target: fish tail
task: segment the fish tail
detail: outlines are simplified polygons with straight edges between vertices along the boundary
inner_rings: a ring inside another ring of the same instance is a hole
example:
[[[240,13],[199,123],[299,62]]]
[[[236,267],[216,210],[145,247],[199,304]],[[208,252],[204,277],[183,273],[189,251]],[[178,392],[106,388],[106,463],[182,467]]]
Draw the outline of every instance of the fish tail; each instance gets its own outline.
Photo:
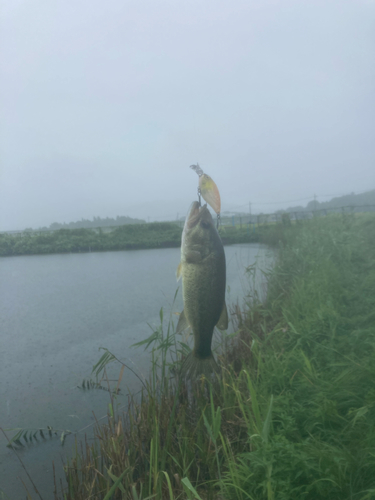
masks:
[[[217,376],[220,375],[221,371],[212,353],[209,357],[203,358],[204,359],[197,357],[192,351],[184,361],[181,367],[180,376],[182,380],[191,382],[192,383],[198,382],[203,375],[208,381],[217,383]]]

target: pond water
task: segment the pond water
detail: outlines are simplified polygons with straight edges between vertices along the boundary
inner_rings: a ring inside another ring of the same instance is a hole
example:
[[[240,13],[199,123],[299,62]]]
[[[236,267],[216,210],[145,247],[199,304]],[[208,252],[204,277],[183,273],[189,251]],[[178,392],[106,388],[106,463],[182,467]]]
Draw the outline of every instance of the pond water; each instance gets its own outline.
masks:
[[[13,257],[0,259],[0,425],[3,429],[18,428],[46,428],[80,430],[93,423],[94,419],[106,415],[109,399],[105,391],[77,389],[84,379],[89,377],[93,366],[101,356],[100,347],[104,346],[146,378],[150,366],[150,354],[141,348],[131,348],[132,344],[148,337],[152,331],[149,325],[157,327],[160,323],[159,312],[162,307],[166,313],[182,310],[181,290],[177,293],[176,302],[172,304],[177,287],[175,273],[180,257],[180,249],[174,248],[118,252]],[[53,498],[52,460],[59,477],[63,477],[62,462],[71,455],[74,438],[67,436],[64,448],[57,437],[21,448],[18,452],[43,497]],[[242,303],[249,288],[245,268],[257,262],[258,269],[267,269],[272,263],[272,255],[266,247],[255,244],[225,246],[227,265],[227,304]],[[7,447],[4,435],[0,432],[0,498],[18,499],[27,498],[22,481],[26,484],[33,498],[37,497],[16,455]],[[124,392],[139,390],[140,382],[131,371],[125,370],[122,385]],[[266,279],[259,273],[256,285],[260,293],[264,293]],[[92,436],[92,426],[81,432],[80,436]],[[7,431],[8,436],[14,436],[14,431]]]

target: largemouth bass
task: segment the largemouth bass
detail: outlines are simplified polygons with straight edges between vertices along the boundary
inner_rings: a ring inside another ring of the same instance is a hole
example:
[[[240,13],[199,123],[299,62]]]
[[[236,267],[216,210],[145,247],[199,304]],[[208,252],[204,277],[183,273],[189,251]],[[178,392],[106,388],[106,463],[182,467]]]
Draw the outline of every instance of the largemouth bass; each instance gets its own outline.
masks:
[[[228,318],[225,300],[226,276],[226,265],[224,249],[212,217],[206,205],[200,207],[199,202],[193,202],[185,222],[182,238],[181,251],[181,260],[177,273],[178,278],[182,277],[182,285],[184,309],[180,316],[176,331],[181,331],[190,326],[194,336],[194,348],[183,363],[181,370],[181,377],[194,381],[204,375],[208,378],[220,371],[212,354],[211,345],[214,328],[227,329],[228,325]]]

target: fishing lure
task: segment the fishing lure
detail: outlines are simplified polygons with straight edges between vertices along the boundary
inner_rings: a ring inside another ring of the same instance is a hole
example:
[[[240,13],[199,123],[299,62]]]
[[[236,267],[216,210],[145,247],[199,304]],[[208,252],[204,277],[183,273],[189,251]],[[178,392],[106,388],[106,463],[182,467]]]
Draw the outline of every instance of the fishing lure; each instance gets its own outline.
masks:
[[[208,203],[217,214],[219,219],[221,208],[221,203],[220,194],[216,184],[211,177],[204,173],[202,169],[198,165],[191,165],[190,167],[198,174],[199,178],[199,185],[198,189],[199,201],[200,203],[200,194],[204,200]]]

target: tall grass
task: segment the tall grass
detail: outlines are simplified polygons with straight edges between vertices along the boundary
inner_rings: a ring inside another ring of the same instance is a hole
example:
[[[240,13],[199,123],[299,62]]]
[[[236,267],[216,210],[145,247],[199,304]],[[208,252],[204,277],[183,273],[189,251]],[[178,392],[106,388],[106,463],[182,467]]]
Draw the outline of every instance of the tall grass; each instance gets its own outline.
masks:
[[[219,392],[198,390],[192,399],[176,378],[181,359],[189,350],[185,339],[175,334],[172,319],[161,316],[160,327],[142,344],[151,349],[152,365],[151,375],[138,397],[130,397],[128,412],[117,414],[112,400],[107,425],[97,425],[97,440],[92,444],[76,442],[74,456],[65,467],[68,486],[54,496],[65,500],[110,499],[140,499],[265,500],[303,499],[310,500],[375,500],[375,218],[369,214],[360,216],[333,216],[305,221],[302,225],[275,227],[280,246],[277,262],[268,277],[268,294],[264,304],[252,295],[248,310],[235,312],[239,328],[238,335],[226,341],[220,356],[222,375]]]

